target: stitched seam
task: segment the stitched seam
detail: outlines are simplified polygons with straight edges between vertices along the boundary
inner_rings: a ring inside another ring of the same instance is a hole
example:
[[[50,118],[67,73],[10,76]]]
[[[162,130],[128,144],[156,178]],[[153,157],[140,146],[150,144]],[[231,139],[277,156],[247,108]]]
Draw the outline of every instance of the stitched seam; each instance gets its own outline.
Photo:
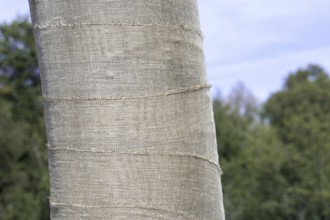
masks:
[[[48,149],[54,151],[62,151],[77,152],[86,153],[91,152],[89,153],[108,154],[121,154],[142,155],[153,155],[170,156],[187,157],[205,161],[216,167],[220,174],[221,176],[223,173],[218,163],[204,156],[203,156],[196,154],[183,152],[171,151],[140,151],[120,150],[106,150],[92,149],[94,148],[88,149],[75,149],[67,147],[53,147],[48,144],[47,145]]]
[[[196,85],[189,87],[175,89],[166,91],[158,92],[150,94],[131,95],[127,96],[119,96],[99,97],[86,97],[82,96],[78,97],[61,97],[43,96],[44,100],[90,100],[88,101],[95,100],[121,100],[134,99],[152,97],[162,96],[166,96],[178,94],[185,93],[193,92],[198,90],[207,89],[211,88],[211,85],[207,84],[202,84],[200,85]]]
[[[43,30],[44,29],[60,27],[66,28],[70,28],[86,26],[106,26],[123,27],[127,26],[127,27],[131,26],[132,27],[165,27],[169,28],[180,29],[186,31],[192,31],[198,34],[199,35],[203,38],[203,34],[202,33],[198,28],[191,26],[181,24],[161,23],[129,23],[121,22],[123,23],[113,22],[100,22],[96,23],[88,22],[65,23],[63,21],[57,21],[59,22],[49,23],[44,23],[36,24],[33,26],[35,30],[36,29]]]
[[[152,210],[163,211],[174,214],[182,216],[188,218],[192,219],[196,219],[197,218],[185,212],[171,209],[164,207],[158,207],[148,206],[140,204],[128,205],[123,205],[119,204],[113,205],[108,204],[100,205],[83,204],[67,203],[62,203],[53,201],[50,197],[49,200],[49,201],[51,205],[56,206],[65,206],[81,208],[138,208]]]

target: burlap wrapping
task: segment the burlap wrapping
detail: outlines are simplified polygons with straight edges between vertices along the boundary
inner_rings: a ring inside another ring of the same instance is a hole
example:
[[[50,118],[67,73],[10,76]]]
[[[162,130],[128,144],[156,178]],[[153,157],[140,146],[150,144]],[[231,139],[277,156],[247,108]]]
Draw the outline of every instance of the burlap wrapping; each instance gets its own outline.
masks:
[[[29,0],[41,72],[49,153],[51,219],[56,220],[93,219],[224,219],[223,202],[212,109],[205,70],[201,36],[196,0]]]

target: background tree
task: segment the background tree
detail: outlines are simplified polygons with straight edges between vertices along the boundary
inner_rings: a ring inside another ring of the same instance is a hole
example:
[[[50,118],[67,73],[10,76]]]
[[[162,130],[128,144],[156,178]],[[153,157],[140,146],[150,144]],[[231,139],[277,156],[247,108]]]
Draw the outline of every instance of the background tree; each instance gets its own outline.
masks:
[[[213,103],[214,116],[216,124],[216,130],[218,150],[221,156],[222,160],[230,161],[232,157],[236,156],[246,144],[247,135],[258,124],[259,120],[259,107],[256,99],[253,95],[242,83],[238,83],[233,89],[226,100],[218,94],[214,100]]]
[[[220,159],[224,172],[223,179],[224,197],[224,201],[226,213],[226,219],[282,219],[285,215],[284,211],[289,204],[283,202],[281,191],[287,186],[287,181],[278,173],[286,159],[281,143],[277,137],[275,131],[268,126],[263,124],[259,116],[260,107],[257,103],[254,97],[242,84],[238,84],[229,95],[227,99],[216,98],[213,103],[215,116],[218,145],[220,154]]]
[[[304,69],[300,69],[296,72],[289,75],[285,83],[283,90],[273,94],[261,109],[255,104],[253,96],[241,85],[236,86],[226,100],[218,97],[214,101],[214,112],[220,157],[224,172],[223,179],[224,198],[226,214],[226,219],[238,220],[243,219],[270,219],[274,220],[287,219],[297,220],[312,219],[330,219],[328,210],[330,185],[329,161],[330,157],[329,140],[330,123],[329,118],[330,93],[329,74],[318,66],[312,65]],[[263,115],[263,120],[259,119]]]
[[[31,26],[26,18],[21,18],[9,24],[1,24],[0,27],[0,164],[0,219],[6,220],[17,219],[49,219],[47,198],[48,192],[47,157],[44,145],[45,141],[44,134],[42,101],[40,95],[40,87],[39,72]]]
[[[304,69],[300,69],[296,73],[290,74],[286,82],[283,90],[273,95],[268,101],[265,106],[265,117],[276,130],[283,144],[294,146],[300,156],[291,160],[291,169],[285,171],[286,178],[290,181],[290,197],[294,202],[294,208],[297,212],[296,215],[301,216],[301,219],[330,219],[330,211],[327,204],[330,204],[330,175],[329,171],[330,153],[330,84],[329,75],[319,66],[311,65]]]

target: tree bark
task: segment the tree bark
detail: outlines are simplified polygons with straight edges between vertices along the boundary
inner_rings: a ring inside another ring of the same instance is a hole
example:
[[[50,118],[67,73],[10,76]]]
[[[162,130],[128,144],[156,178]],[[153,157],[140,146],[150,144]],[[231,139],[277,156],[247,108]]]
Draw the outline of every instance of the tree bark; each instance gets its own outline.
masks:
[[[92,219],[224,219],[221,183],[220,178],[221,172],[218,161],[213,113],[205,69],[201,35],[196,0],[30,0],[30,6],[41,74],[49,157],[51,218],[55,220]]]

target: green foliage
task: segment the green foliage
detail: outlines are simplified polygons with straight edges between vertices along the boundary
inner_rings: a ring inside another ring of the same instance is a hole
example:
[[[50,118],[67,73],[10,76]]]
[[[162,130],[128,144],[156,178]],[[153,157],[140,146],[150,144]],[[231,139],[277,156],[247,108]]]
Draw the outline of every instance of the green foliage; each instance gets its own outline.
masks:
[[[305,69],[299,70],[295,73],[289,75],[283,90],[272,95],[265,105],[262,114],[264,120],[258,119],[258,106],[253,105],[253,100],[244,89],[234,90],[228,102],[218,98],[214,102],[214,110],[221,164],[225,173],[222,178],[224,194],[224,200],[227,220],[247,220],[251,219],[264,220],[290,219],[294,220],[313,219],[317,220],[330,219],[330,211],[328,207],[330,203],[330,120],[330,81],[327,73],[321,68],[317,66],[310,66]],[[248,114],[241,109],[251,109]],[[243,97],[237,101],[234,97]]]
[[[224,101],[221,97],[216,98],[213,103],[214,113],[214,118],[216,125],[217,144],[218,144],[219,153],[224,160],[231,160],[231,158],[236,156],[246,144],[246,136],[249,130],[252,129],[258,119],[258,106],[256,101],[252,94],[241,84],[238,84],[234,89],[230,96],[228,101]]]
[[[265,107],[265,115],[270,121],[271,125],[276,128],[283,142],[287,144],[293,143],[298,147],[302,149],[321,144],[330,140],[328,136],[330,132],[330,80],[327,74],[320,67],[310,66],[305,70],[298,70],[296,74],[291,74],[286,82],[284,90],[275,94],[270,98]]]
[[[227,175],[228,181],[224,183],[230,186],[226,193],[227,186],[224,186],[226,196],[227,212],[228,219],[285,219],[285,211],[289,209],[290,205],[284,192],[289,185],[284,176],[280,175],[281,171],[287,160],[286,156],[281,144],[271,128],[260,127],[250,134],[247,141],[247,147],[243,149],[241,153],[234,162],[227,164]]]
[[[48,203],[47,199],[48,193],[47,157],[44,145],[45,141],[43,119],[43,112],[40,88],[39,72],[31,25],[26,19],[21,19],[10,24],[4,24],[0,25],[0,159],[1,163],[0,170],[0,218],[4,220],[19,219],[49,219]]]
[[[299,70],[295,73],[289,75],[284,90],[273,95],[265,105],[265,115],[269,120],[271,125],[276,129],[281,140],[284,144],[294,146],[298,153],[299,164],[291,168],[290,175],[294,174],[297,177],[291,181],[291,189],[292,197],[300,198],[301,201],[310,201],[303,203],[298,201],[294,204],[294,208],[300,211],[306,219],[330,219],[330,212],[327,206],[330,202],[330,175],[329,171],[330,147],[330,80],[328,74],[320,67],[311,65],[305,69]]]

